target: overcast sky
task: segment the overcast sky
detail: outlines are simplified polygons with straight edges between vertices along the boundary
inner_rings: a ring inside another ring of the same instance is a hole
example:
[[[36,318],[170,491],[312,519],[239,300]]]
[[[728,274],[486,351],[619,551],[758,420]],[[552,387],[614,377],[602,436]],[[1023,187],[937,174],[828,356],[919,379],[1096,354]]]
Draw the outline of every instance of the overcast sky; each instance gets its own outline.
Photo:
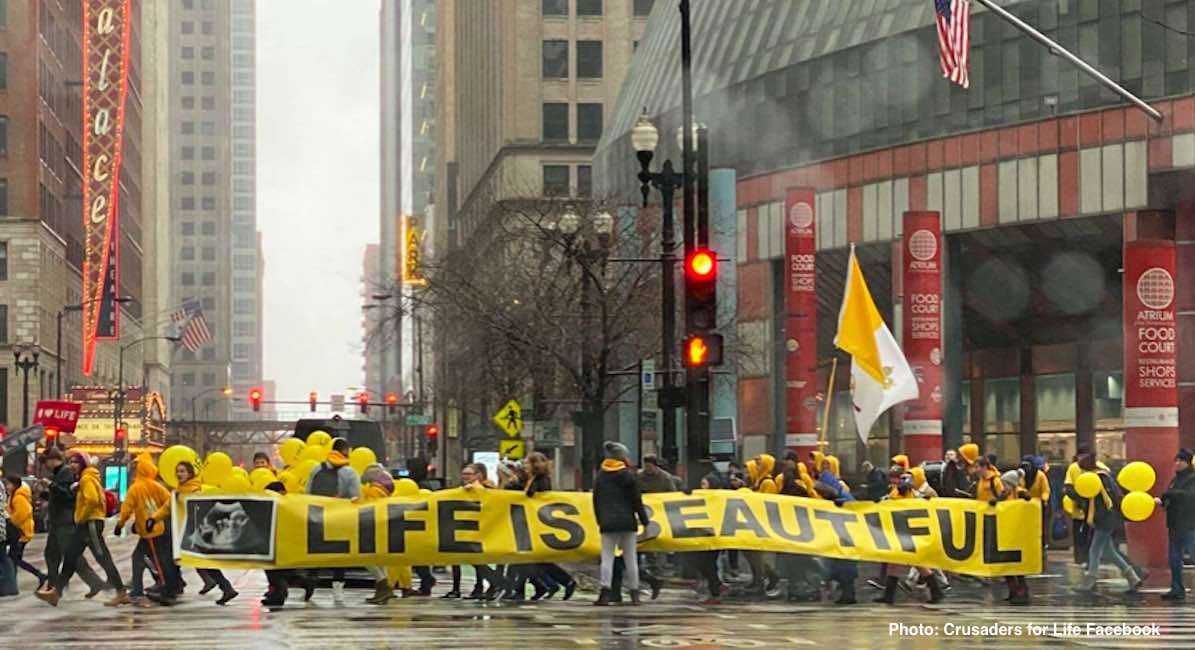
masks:
[[[258,87],[258,220],[264,244],[264,378],[277,381],[279,399],[305,399],[310,390],[319,390],[321,398],[362,382],[360,281],[365,243],[378,241],[379,205],[379,40],[378,0],[257,0]]]

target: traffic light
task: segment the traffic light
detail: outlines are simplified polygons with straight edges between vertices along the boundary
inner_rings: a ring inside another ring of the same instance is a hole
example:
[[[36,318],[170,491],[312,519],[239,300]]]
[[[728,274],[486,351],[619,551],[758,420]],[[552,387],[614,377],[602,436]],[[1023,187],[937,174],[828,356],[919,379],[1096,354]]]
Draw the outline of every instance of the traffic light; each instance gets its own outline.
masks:
[[[309,394],[309,401],[310,411],[314,413],[317,409],[318,395],[316,391],[311,391]]]
[[[439,427],[435,424],[426,425],[425,432],[428,453],[434,455],[438,450],[438,445]]]
[[[707,248],[698,248],[689,254],[685,262],[685,284],[686,298],[685,303],[687,311],[686,324],[692,334],[707,332],[716,328],[716,304],[717,258],[715,252]]]
[[[385,401],[388,408],[388,412],[391,414],[395,414],[399,399],[397,393],[393,392],[388,392],[385,397]]]
[[[50,449],[56,445],[59,432],[57,428],[53,427],[45,427],[44,432],[45,448]]]
[[[686,367],[697,368],[717,366],[723,364],[723,338],[721,334],[695,334],[685,338],[684,345],[683,363]]]
[[[263,396],[263,392],[261,388],[251,388],[248,394],[248,398],[254,412],[259,412]]]
[[[120,452],[127,448],[127,431],[123,426],[115,428],[114,445],[114,450]]]
[[[357,395],[357,400],[360,407],[360,412],[365,415],[368,411],[369,399],[369,393],[366,391],[362,391]]]

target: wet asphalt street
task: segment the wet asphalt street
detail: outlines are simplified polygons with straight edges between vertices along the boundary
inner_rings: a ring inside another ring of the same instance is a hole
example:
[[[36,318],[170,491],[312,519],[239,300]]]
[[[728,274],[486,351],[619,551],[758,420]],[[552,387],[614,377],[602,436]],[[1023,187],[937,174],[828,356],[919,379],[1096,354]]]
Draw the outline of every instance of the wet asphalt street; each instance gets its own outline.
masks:
[[[302,603],[300,590],[293,590],[287,607],[270,611],[257,603],[266,585],[261,571],[227,571],[241,596],[225,607],[215,605],[218,591],[200,597],[194,591],[200,579],[187,569],[190,590],[175,608],[110,608],[82,598],[84,586],[78,582],[55,609],[33,598],[34,580],[22,573],[22,596],[0,599],[5,648],[409,648],[430,649],[641,648],[919,648],[1195,648],[1195,604],[1171,606],[1159,601],[1160,587],[1125,596],[1123,580],[1103,580],[1095,596],[1075,595],[1066,586],[1069,571],[1062,562],[1052,562],[1054,574],[1031,578],[1034,606],[1015,608],[1002,604],[1003,584],[987,585],[956,579],[945,603],[929,606],[916,597],[901,595],[895,607],[868,603],[845,608],[819,604],[790,604],[780,600],[747,601],[731,598],[716,606],[697,606],[694,593],[674,582],[658,600],[640,606],[592,607],[593,591],[579,591],[572,601],[512,604],[409,598],[379,608],[362,603],[371,591],[348,589],[343,607],[333,603],[331,590],[320,590],[310,603]],[[129,540],[111,540],[118,566],[127,579],[131,546]],[[40,566],[40,539],[25,554]],[[877,595],[860,580],[860,601]],[[1106,626],[1138,626],[1136,632]],[[874,574],[874,567],[864,565],[863,576]],[[441,582],[436,595],[448,589]]]

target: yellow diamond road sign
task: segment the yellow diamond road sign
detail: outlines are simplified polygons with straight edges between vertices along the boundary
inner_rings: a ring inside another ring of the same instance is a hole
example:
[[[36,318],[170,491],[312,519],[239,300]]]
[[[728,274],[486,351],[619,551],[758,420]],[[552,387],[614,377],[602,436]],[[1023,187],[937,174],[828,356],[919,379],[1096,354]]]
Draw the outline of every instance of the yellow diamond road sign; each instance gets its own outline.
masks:
[[[493,420],[497,425],[501,429],[505,432],[508,437],[517,438],[523,430],[523,421],[521,415],[521,408],[518,402],[514,400],[509,400],[505,406],[494,415]]]
[[[502,457],[516,460],[523,459],[525,451],[525,446],[523,441],[518,439],[499,440],[499,452]]]

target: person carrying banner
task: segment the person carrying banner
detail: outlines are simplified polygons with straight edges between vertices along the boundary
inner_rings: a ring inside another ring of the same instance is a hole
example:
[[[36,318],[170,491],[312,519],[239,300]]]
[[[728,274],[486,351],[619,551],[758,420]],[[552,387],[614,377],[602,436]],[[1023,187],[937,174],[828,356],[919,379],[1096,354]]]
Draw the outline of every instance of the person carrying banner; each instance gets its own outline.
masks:
[[[751,571],[752,577],[746,588],[749,592],[757,592],[765,594],[776,589],[779,582],[779,576],[767,561],[768,559],[763,552],[743,550],[741,554],[747,562]],[[752,490],[759,493],[777,494],[777,487],[773,475],[775,467],[775,458],[769,454],[761,454],[754,459],[747,462],[748,477],[751,483]],[[719,596],[714,594],[714,599]]]
[[[546,593],[533,595],[532,600],[549,599],[562,588],[564,589],[562,600],[570,600],[577,586],[576,582],[570,574],[558,565],[553,563],[532,564],[532,571],[547,583]],[[534,497],[537,493],[552,491],[551,474],[551,463],[543,453],[538,451],[529,454],[524,465],[527,475],[525,494],[529,497]],[[653,588],[653,598],[659,594],[658,590]]]
[[[361,475],[362,502],[376,501],[391,496],[394,489],[394,481],[384,467],[379,464],[371,464]],[[375,605],[385,605],[395,596],[385,568],[381,566],[368,566],[366,568],[375,582],[375,593],[364,602]]]
[[[1006,471],[1001,477],[1001,481],[1003,490],[1001,500],[1009,501],[1019,499],[1027,501],[1034,499],[1032,492],[1023,486],[1030,483],[1023,469]],[[1009,593],[1006,601],[1013,605],[1025,606],[1030,604],[1030,595],[1027,581],[1025,576],[1007,576],[1005,580]],[[1034,478],[1034,482],[1044,478],[1040,473]]]
[[[1044,456],[1025,455],[1022,460],[1020,467],[1024,478],[1020,486],[1027,492],[1030,498],[1036,500],[1040,503],[1042,512],[1042,545],[1044,550],[1049,542],[1051,516],[1050,499],[1051,493]]]
[[[604,606],[610,605],[615,553],[615,549],[621,549],[632,603],[638,605],[640,601],[636,538],[638,523],[647,526],[649,522],[635,474],[628,467],[627,460],[629,453],[625,445],[612,441],[607,441],[604,446],[605,459],[601,464],[592,494],[594,513],[600,530],[601,546],[600,574],[601,590],[595,605]]]
[[[883,595],[875,598],[874,602],[891,605],[895,603],[895,595],[902,577],[909,576],[924,581],[929,590],[928,602],[932,604],[940,602],[944,597],[942,586],[930,569],[925,567],[888,564]],[[899,480],[885,499],[894,501],[921,498],[932,498],[933,489],[926,485],[923,472],[921,477],[922,489],[919,493],[914,474],[905,470],[899,476]],[[899,470],[903,468],[900,464],[893,464],[893,470]]]
[[[429,490],[435,489],[428,479],[428,462],[426,458],[420,457],[407,458],[406,465],[409,478],[416,483],[421,490]],[[413,566],[414,573],[419,576],[420,582],[419,589],[412,595],[423,596],[430,596],[437,581],[433,575],[430,567],[423,565]]]
[[[132,574],[130,596],[138,606],[148,606],[143,587],[143,572],[152,565],[157,577],[156,582],[159,590],[174,579],[170,574],[177,569],[173,563],[172,551],[167,544],[161,544],[164,527],[156,527],[153,531],[147,528],[146,523],[161,506],[169,503],[170,493],[157,479],[157,469],[149,453],[142,453],[136,458],[134,472],[135,478],[122,503],[115,531],[118,536],[129,519],[133,518],[133,532],[138,535],[139,539],[132,556]]]
[[[106,499],[97,468],[93,467],[85,454],[76,451],[70,454],[68,463],[79,478],[75,484],[75,503],[74,518],[76,529],[72,544],[66,551],[62,569],[54,583],[48,589],[36,592],[36,597],[56,607],[66,584],[74,573],[80,558],[85,550],[89,550],[106,573],[108,582],[115,589],[116,595],[104,605],[114,607],[131,603],[120,575],[114,564],[103,536],[104,521],[107,514]]]
[[[499,588],[499,581],[495,578],[494,571],[486,565],[473,565],[475,576],[475,584],[471,593],[463,597],[466,600],[486,600],[489,593],[497,594]],[[488,480],[486,465],[479,463],[465,463],[462,467],[460,473],[460,487],[467,490],[493,488],[493,483]],[[451,567],[452,585],[452,590],[440,597],[444,599],[455,599],[462,598],[461,590],[462,569],[458,564]],[[489,585],[488,591],[486,587],[487,581]]]
[[[6,475],[4,480],[8,495],[8,529],[7,552],[14,566],[34,575],[39,580],[38,589],[42,589],[47,581],[47,575],[22,558],[26,546],[32,539],[34,532],[34,517],[30,490],[17,475]]]
[[[307,483],[307,494],[337,498],[355,501],[361,498],[361,481],[356,471],[350,466],[348,457],[352,447],[345,438],[335,438],[326,460],[316,465],[312,470]],[[344,598],[345,569],[339,568],[332,571],[333,602],[342,603]],[[315,582],[318,569],[309,573],[309,580]]]
[[[192,462],[179,462],[175,468],[177,487],[174,492],[174,499],[177,503],[180,520],[185,514],[185,500],[187,495],[200,493],[202,486],[199,476],[198,468]],[[200,568],[196,570],[206,585],[199,593],[204,595],[210,588],[219,587],[222,594],[216,604],[223,605],[239,595],[230,582],[219,569]],[[169,499],[160,506],[147,523],[148,530],[154,530],[160,525],[163,529],[163,536],[169,536],[160,543],[164,546],[172,543],[171,501]],[[177,573],[173,573],[174,580],[167,580],[161,591],[151,589],[146,591],[146,596],[152,600],[157,600],[160,604],[171,605],[181,593],[182,586]]]
[[[838,461],[836,457],[824,455],[819,452],[814,452],[815,481],[814,488],[819,497],[833,502],[837,506],[841,507],[846,502],[855,501],[855,497],[851,494],[848,485],[838,477]],[[858,562],[853,560],[831,559],[828,562],[830,580],[839,584],[840,596],[834,603],[840,605],[851,605],[857,603],[855,588],[855,581],[858,575]]]
[[[1128,593],[1136,592],[1143,581],[1117,548],[1114,534],[1122,522],[1120,510],[1121,491],[1109,472],[1099,466],[1095,454],[1088,452],[1077,460],[1081,472],[1095,472],[1101,483],[1100,492],[1086,501],[1084,521],[1091,531],[1090,546],[1086,574],[1075,590],[1083,592],[1093,592],[1098,578],[1102,558],[1108,554],[1117,566],[1128,583]],[[1071,484],[1066,488],[1072,499],[1078,496]]]

